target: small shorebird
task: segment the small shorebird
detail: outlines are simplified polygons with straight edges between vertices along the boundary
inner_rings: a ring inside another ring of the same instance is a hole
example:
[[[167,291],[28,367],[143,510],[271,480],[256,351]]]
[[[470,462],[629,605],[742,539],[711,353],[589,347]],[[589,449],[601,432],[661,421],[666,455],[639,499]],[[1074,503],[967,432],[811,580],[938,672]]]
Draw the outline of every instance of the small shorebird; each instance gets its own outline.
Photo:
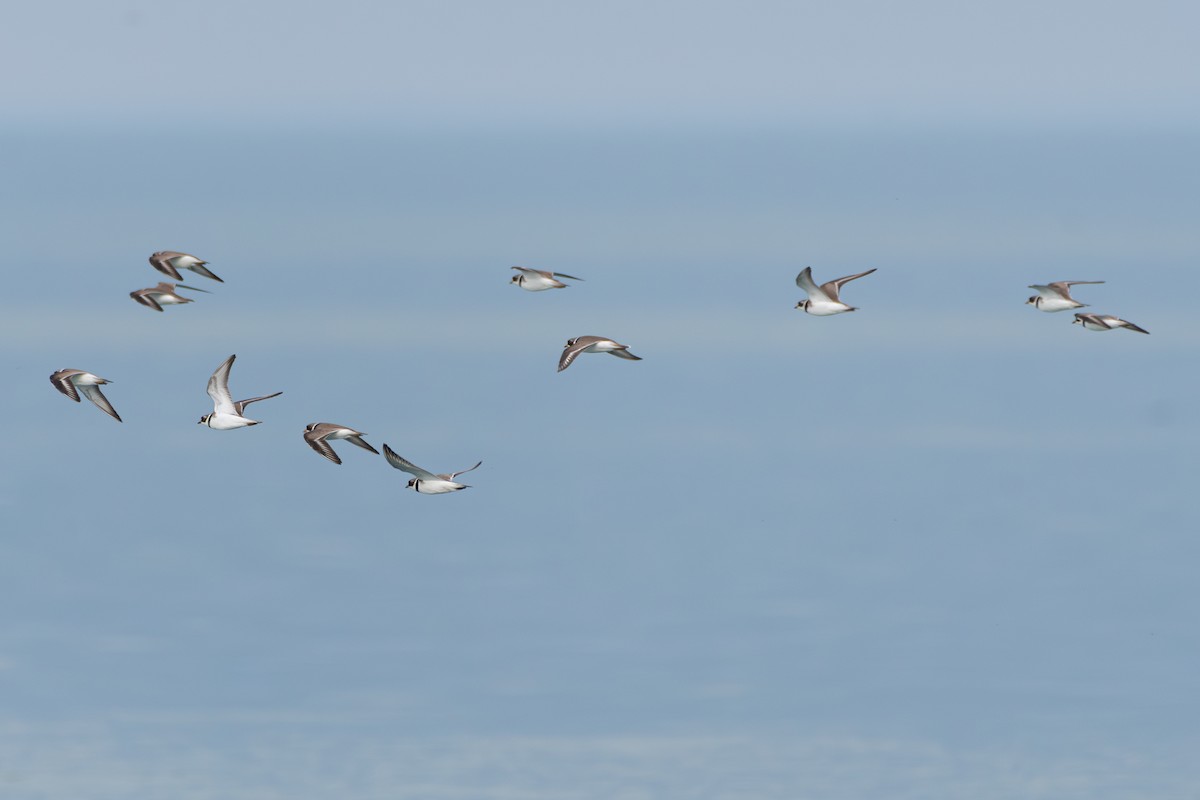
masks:
[[[201,417],[198,423],[219,430],[229,430],[259,424],[259,421],[251,420],[243,416],[244,408],[252,403],[279,396],[281,392],[234,402],[228,387],[230,371],[236,355],[232,355],[219,366],[208,381],[207,392],[214,402],[214,411]]]
[[[176,251],[160,251],[152,254],[149,258],[151,265],[156,269],[177,281],[182,280],[178,269],[187,269],[222,283],[224,281],[206,268],[207,262],[189,254]]]
[[[306,426],[303,438],[314,451],[337,464],[343,463],[327,440],[344,439],[375,454],[379,454],[377,450],[363,440],[364,433],[344,426],[330,423],[312,423]]]
[[[191,299],[175,293],[176,287],[191,290],[210,293],[206,290],[179,284],[160,282],[157,286],[141,289],[130,293],[131,297],[137,302],[159,312],[163,311],[162,306],[195,302]]]
[[[1084,284],[1103,284],[1105,281],[1058,281],[1043,285],[1032,285],[1028,287],[1036,290],[1038,294],[1029,298],[1025,303],[1032,305],[1037,309],[1044,312],[1056,312],[1083,307],[1087,305],[1076,301],[1070,296],[1070,286]]]
[[[1118,328],[1126,328],[1144,334],[1149,334],[1149,332],[1134,324],[1114,316],[1085,313],[1076,313],[1073,324],[1079,324],[1087,330],[1098,331],[1114,330]]]
[[[511,268],[520,271],[520,274],[512,276],[510,283],[517,285],[521,288],[533,292],[547,290],[553,288],[565,288],[569,285],[556,279],[563,278],[582,281],[583,279],[565,274],[516,266]]]
[[[121,423],[121,418],[101,391],[98,386],[112,382],[91,373],[75,369],[61,369],[51,374],[50,379],[55,388],[74,401],[80,402],[79,392],[81,391],[94,404],[103,411]]]
[[[577,356],[582,353],[607,353],[628,360],[642,360],[641,358],[629,352],[626,345],[620,344],[613,340],[598,336],[581,336],[568,340],[560,357],[557,371],[561,372],[571,365]]]
[[[406,488],[411,488],[419,493],[430,494],[447,493],[468,488],[470,486],[453,481],[455,477],[475,469],[481,465],[482,461],[467,469],[447,474],[433,474],[413,464],[397,454],[387,444],[383,444],[383,453],[389,464],[396,468],[415,476],[408,481]]]
[[[840,289],[844,284],[875,272],[874,268],[864,272],[839,278],[818,286],[813,279],[811,267],[805,267],[795,279],[797,285],[806,292],[809,298],[796,304],[795,308],[801,308],[807,313],[819,316],[826,316],[858,310],[840,301],[839,296]]]

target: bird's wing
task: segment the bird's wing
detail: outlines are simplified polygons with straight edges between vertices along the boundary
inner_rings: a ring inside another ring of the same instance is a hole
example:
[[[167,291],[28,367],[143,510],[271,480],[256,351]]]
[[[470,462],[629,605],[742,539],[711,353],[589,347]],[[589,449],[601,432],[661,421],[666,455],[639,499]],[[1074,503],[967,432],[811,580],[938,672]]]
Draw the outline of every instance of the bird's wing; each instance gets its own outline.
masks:
[[[161,272],[168,275],[177,281],[181,279],[181,275],[172,263],[172,259],[185,254],[174,251],[160,251],[150,255],[149,260],[150,264],[156,269]]]
[[[380,453],[368,443],[360,437],[364,434],[356,434],[354,435],[348,436],[346,440],[354,444],[375,454]]]
[[[162,313],[163,307],[154,299],[152,290],[148,289],[144,289],[131,292],[130,295],[135,301]]]
[[[553,273],[547,271],[517,266],[513,266],[512,269],[533,275],[539,275],[546,278],[552,277]]]
[[[824,287],[817,285],[812,277],[811,267],[805,267],[798,275],[795,280],[797,285],[813,300],[834,300],[830,297],[826,294]]]
[[[322,425],[318,425],[312,431],[306,431],[303,435],[304,439],[309,445],[316,452],[337,464],[342,463],[340,458],[325,439],[325,437],[331,430]]]
[[[243,415],[245,407],[252,403],[282,395],[282,391],[268,395],[237,401],[234,405],[236,411],[239,416]]]
[[[1042,297],[1050,297],[1054,296],[1075,302],[1070,293],[1070,287],[1079,284],[1093,284],[1104,283],[1104,281],[1059,281],[1051,283],[1044,287],[1030,287],[1037,288]]]
[[[241,416],[233,400],[228,386],[231,368],[236,358],[236,354],[232,355],[216,369],[208,381],[207,392],[214,403],[214,412]]]
[[[80,402],[80,398],[75,385],[70,379],[73,375],[78,374],[78,370],[60,370],[51,375],[50,379],[55,388],[65,395],[76,402]]]
[[[477,464],[469,468],[443,476],[439,476],[446,480],[449,480],[453,481],[457,476],[473,470],[479,467],[483,463],[480,460]]]
[[[1124,324],[1124,326],[1132,330],[1145,334],[1149,335],[1149,332],[1142,328],[1132,323],[1122,319],[1118,321]]]
[[[215,280],[219,282],[224,282],[223,280],[206,268],[207,262],[199,261],[187,268],[201,275]]]
[[[642,360],[642,358],[630,353],[626,347],[622,349],[620,349],[609,351],[610,354],[628,360]]]
[[[95,405],[120,422],[121,418],[107,399],[103,394],[97,385],[85,385],[78,387]]]
[[[841,287],[845,284],[849,282],[873,273],[878,268],[874,268],[864,272],[842,277],[828,282],[820,287],[822,291],[834,301],[839,301],[839,295]]]
[[[579,281],[583,281],[584,279],[562,273],[552,272],[551,275],[556,278],[565,278]]]
[[[387,461],[395,468],[413,475],[417,478],[423,480],[428,480],[437,479],[437,476],[413,464],[394,452],[388,445],[383,444],[383,453]]]
[[[565,346],[559,361],[557,371],[561,372],[571,365],[571,364],[581,352],[594,342],[591,340],[581,340],[587,337],[581,337],[581,339]]]

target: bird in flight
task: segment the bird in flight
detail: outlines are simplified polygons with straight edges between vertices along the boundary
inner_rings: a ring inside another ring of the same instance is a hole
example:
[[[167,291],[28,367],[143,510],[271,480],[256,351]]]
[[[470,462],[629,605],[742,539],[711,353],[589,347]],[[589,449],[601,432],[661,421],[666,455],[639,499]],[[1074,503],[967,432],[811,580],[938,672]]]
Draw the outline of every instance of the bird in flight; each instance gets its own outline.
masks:
[[[281,392],[234,402],[229,389],[230,371],[237,354],[231,356],[216,369],[208,381],[207,392],[214,404],[214,411],[201,417],[198,424],[204,424],[211,428],[219,430],[229,430],[259,424],[259,421],[248,419],[243,415],[245,407],[252,403],[279,396]]]
[[[1085,313],[1076,313],[1073,324],[1080,324],[1083,328],[1093,331],[1103,331],[1114,330],[1118,328],[1125,328],[1148,335],[1148,331],[1132,323],[1114,316]]]
[[[156,269],[177,281],[182,280],[178,269],[187,269],[209,278],[222,282],[224,281],[206,268],[207,262],[189,254],[176,251],[159,251],[152,254],[149,258],[151,265]]]
[[[99,388],[102,385],[112,382],[99,377],[91,373],[76,369],[61,369],[50,375],[50,380],[57,390],[76,402],[80,402],[79,392],[83,393],[92,403],[119,422],[121,418]]]
[[[129,293],[135,301],[156,311],[162,312],[164,305],[184,304],[194,302],[192,299],[179,295],[175,287],[208,293],[209,291],[180,284],[161,282],[157,286],[142,289]]]
[[[568,287],[568,285],[556,279],[560,278],[583,281],[583,279],[561,273],[534,269],[517,266],[511,268],[520,272],[512,277],[510,283],[514,284],[527,291],[536,292],[554,288],[559,289]]]
[[[827,316],[856,310],[858,309],[840,301],[839,294],[841,287],[846,283],[876,272],[874,268],[864,272],[839,278],[818,286],[813,279],[811,267],[805,267],[795,279],[797,285],[806,292],[808,298],[797,303],[795,307],[803,309],[806,313],[818,316]]]
[[[1032,285],[1028,287],[1036,290],[1037,294],[1028,298],[1025,304],[1033,305],[1038,310],[1049,313],[1083,307],[1087,305],[1076,301],[1070,296],[1070,286],[1082,284],[1101,284],[1105,281],[1058,281],[1043,285]]]
[[[333,449],[328,440],[344,439],[375,454],[379,452],[361,438],[366,434],[348,427],[330,423],[312,423],[306,426],[303,438],[314,451],[337,464],[342,464],[341,459]]]
[[[560,357],[557,371],[561,372],[571,365],[575,358],[582,353],[607,353],[628,360],[642,360],[641,358],[628,351],[628,346],[607,338],[598,336],[580,336],[568,340]]]
[[[462,490],[470,486],[454,481],[457,476],[475,469],[481,465],[482,461],[471,467],[460,471],[447,474],[434,474],[424,469],[419,467],[395,453],[388,445],[383,444],[383,453],[389,464],[398,469],[415,476],[408,481],[406,487],[424,494],[439,494]]]

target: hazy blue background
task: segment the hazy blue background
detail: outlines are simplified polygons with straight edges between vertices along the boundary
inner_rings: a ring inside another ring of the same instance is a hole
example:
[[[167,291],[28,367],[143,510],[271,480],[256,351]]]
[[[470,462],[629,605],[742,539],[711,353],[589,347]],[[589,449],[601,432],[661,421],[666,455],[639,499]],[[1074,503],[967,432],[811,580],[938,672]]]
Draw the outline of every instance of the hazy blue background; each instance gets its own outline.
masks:
[[[0,794],[7,799],[190,798],[1174,798],[1200,795],[1197,444],[1200,134],[1199,13],[1188,3],[620,3],[62,4],[10,8],[0,39],[0,228],[6,280],[0,324],[9,426],[0,490]],[[348,424],[438,472],[485,462],[455,496],[415,496],[381,458],[339,443],[340,468],[310,452],[300,434],[314,420]],[[127,296],[159,279],[145,258],[159,248],[199,254],[226,283],[186,278],[214,292],[159,316]],[[1152,332],[1095,334],[1023,305],[1027,283],[1103,279],[1075,296]],[[208,375],[232,352],[234,396],[285,393],[252,409],[263,426],[227,433],[199,427]],[[858,313],[819,319],[795,311],[795,273],[808,264],[820,280],[878,267],[844,291]],[[46,376],[64,366],[102,374],[124,425],[55,393]],[[586,356],[561,375],[553,370],[565,339],[588,333],[618,338],[645,361]],[[506,285],[514,263],[585,277],[566,291],[529,294]]]

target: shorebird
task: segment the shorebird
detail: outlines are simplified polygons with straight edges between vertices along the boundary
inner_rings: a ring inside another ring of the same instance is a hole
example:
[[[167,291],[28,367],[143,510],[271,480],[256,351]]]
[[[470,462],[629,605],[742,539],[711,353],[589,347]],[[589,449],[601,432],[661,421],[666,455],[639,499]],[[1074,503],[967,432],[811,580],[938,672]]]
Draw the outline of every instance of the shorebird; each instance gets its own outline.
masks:
[[[152,254],[149,258],[151,265],[156,269],[177,281],[182,280],[178,269],[187,269],[222,283],[224,281],[206,268],[207,262],[189,254],[176,251],[160,251]]]
[[[406,488],[413,489],[419,493],[430,494],[447,493],[468,488],[470,486],[453,481],[455,477],[475,469],[481,465],[482,461],[467,469],[447,474],[433,474],[417,466],[395,453],[388,445],[383,444],[383,453],[389,464],[396,468],[415,476],[407,482]]]
[[[628,360],[642,360],[641,358],[629,352],[626,345],[620,344],[613,340],[598,336],[581,336],[568,340],[560,357],[557,371],[561,372],[571,365],[577,356],[582,353],[607,353]]]
[[[1114,316],[1085,313],[1076,313],[1073,324],[1079,324],[1087,330],[1098,331],[1114,330],[1118,328],[1126,328],[1144,334],[1149,334],[1149,332],[1134,324]]]
[[[840,289],[844,284],[875,272],[874,268],[864,272],[839,278],[818,286],[813,279],[811,267],[805,267],[795,279],[797,285],[806,292],[809,298],[796,304],[795,308],[801,308],[807,313],[819,316],[827,316],[856,310],[858,309],[841,302],[839,298]]]
[[[344,439],[375,454],[379,454],[377,450],[363,440],[364,433],[347,427],[330,423],[312,423],[306,426],[303,438],[314,451],[337,464],[343,463],[327,440]]]
[[[142,289],[130,293],[131,297],[137,302],[159,312],[163,311],[162,306],[195,302],[191,299],[177,294],[175,290],[178,285],[179,288],[209,293],[205,290],[180,284],[161,282],[156,286]]]
[[[259,421],[251,420],[243,416],[244,409],[249,404],[278,396],[281,392],[234,402],[228,386],[230,370],[237,355],[232,355],[219,366],[208,381],[207,392],[214,402],[214,411],[201,417],[198,423],[219,430],[227,430],[259,424]]]
[[[103,411],[121,423],[121,418],[101,391],[98,386],[112,382],[91,373],[75,369],[62,369],[55,372],[50,376],[50,380],[57,390],[76,402],[80,402],[79,392],[81,391],[94,404]]]
[[[565,288],[569,285],[556,279],[563,278],[582,281],[583,279],[565,274],[516,266],[511,268],[520,271],[520,274],[512,276],[510,283],[517,285],[521,288],[532,292],[541,291],[553,288]]]
[[[1028,287],[1036,290],[1038,294],[1029,298],[1025,303],[1032,305],[1037,309],[1044,312],[1056,312],[1083,307],[1087,305],[1076,301],[1070,296],[1070,286],[1084,284],[1101,284],[1105,281],[1058,281],[1043,285],[1032,285]]]

